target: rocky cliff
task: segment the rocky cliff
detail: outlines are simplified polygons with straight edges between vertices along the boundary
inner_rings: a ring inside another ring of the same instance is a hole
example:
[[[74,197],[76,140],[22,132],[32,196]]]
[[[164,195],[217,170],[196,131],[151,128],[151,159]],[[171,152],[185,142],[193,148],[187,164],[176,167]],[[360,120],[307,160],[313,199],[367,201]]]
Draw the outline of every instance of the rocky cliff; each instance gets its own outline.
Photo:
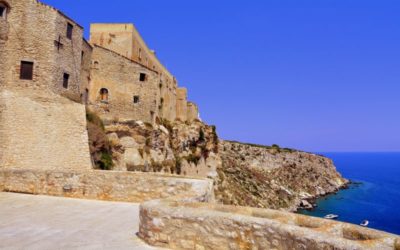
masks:
[[[176,121],[172,123],[167,121],[160,121],[156,124],[144,123],[140,121],[112,121],[105,124],[105,130],[111,146],[114,165],[114,169],[121,170],[149,172],[161,172],[201,177],[216,176],[216,169],[220,167],[221,162],[218,152],[218,138],[215,131],[215,127],[206,125],[200,121],[186,122]]]
[[[317,155],[289,149],[282,149],[275,145],[270,147],[250,144],[245,144],[236,142],[220,141],[219,150],[222,161],[221,167],[217,169],[218,175],[218,179],[215,191],[217,199],[223,203],[227,204],[265,208],[280,209],[293,211],[300,207],[311,208],[310,202],[317,197],[332,193],[345,186],[348,181],[342,177],[336,170],[331,160],[325,157]]]
[[[90,143],[92,148],[102,148],[98,145],[108,145],[110,157],[113,163],[113,169],[118,170],[149,172],[160,172],[214,179],[215,185],[215,194],[218,201],[225,204],[280,209],[292,211],[300,207],[311,208],[313,199],[336,191],[348,183],[336,170],[330,159],[317,155],[289,149],[282,149],[275,145],[271,147],[219,140],[214,126],[209,126],[197,120],[189,123],[180,121],[170,122],[164,120],[158,121],[155,125],[138,121],[115,120],[106,122],[102,125],[107,143],[102,140],[96,140]],[[101,150],[94,162],[108,162],[103,159],[105,150]]]

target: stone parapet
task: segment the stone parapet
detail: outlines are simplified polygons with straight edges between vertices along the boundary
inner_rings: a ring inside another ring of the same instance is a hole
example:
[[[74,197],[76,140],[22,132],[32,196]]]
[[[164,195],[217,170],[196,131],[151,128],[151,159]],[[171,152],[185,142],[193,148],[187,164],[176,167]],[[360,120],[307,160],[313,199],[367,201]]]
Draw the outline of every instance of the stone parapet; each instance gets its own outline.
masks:
[[[103,200],[112,201],[135,202],[135,203],[157,199],[171,198],[182,199],[188,201],[209,201],[213,200],[212,183],[208,180],[182,178],[178,176],[155,174],[133,172],[105,171],[96,170],[88,171],[54,171],[32,170],[8,169],[0,169],[0,191],[32,194],[41,195],[47,195],[76,198]]]
[[[391,249],[399,250],[400,238],[390,234],[345,223],[316,218],[281,211],[244,207],[225,206],[216,204],[196,203],[191,203],[176,201],[157,200],[148,202],[141,205],[140,214],[140,227],[139,236],[151,245],[175,249],[295,249]]]

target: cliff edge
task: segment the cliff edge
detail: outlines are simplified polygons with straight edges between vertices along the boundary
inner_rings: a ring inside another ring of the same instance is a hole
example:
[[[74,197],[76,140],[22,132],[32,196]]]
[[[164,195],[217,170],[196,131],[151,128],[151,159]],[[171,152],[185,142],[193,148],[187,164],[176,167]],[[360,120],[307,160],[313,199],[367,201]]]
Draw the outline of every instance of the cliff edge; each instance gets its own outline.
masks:
[[[299,208],[312,208],[311,202],[316,198],[322,196],[335,192],[341,188],[346,186],[349,180],[344,179],[337,171],[332,161],[325,157],[309,153],[288,149],[280,148],[276,145],[270,147],[258,145],[227,141],[220,141],[219,146],[219,150],[222,161],[222,166],[217,169],[218,175],[217,184],[215,188],[216,199],[225,204],[247,206],[295,211]]]

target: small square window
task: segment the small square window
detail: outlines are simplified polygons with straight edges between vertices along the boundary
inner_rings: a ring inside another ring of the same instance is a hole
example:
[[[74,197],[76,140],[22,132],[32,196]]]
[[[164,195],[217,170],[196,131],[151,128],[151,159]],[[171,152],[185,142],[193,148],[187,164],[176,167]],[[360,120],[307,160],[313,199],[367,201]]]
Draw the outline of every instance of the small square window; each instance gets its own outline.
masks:
[[[33,62],[21,61],[20,74],[20,79],[25,80],[32,80],[33,78],[33,67],[34,63]]]
[[[69,74],[65,73],[64,72],[63,79],[63,88],[67,89],[68,88],[69,80]]]
[[[67,25],[67,31],[66,35],[68,39],[72,39],[73,29],[73,25],[69,23]]]
[[[135,104],[139,103],[140,99],[139,96],[134,96],[133,99],[133,103]]]
[[[142,81],[146,81],[146,74],[144,73],[140,73],[140,79],[138,80]]]

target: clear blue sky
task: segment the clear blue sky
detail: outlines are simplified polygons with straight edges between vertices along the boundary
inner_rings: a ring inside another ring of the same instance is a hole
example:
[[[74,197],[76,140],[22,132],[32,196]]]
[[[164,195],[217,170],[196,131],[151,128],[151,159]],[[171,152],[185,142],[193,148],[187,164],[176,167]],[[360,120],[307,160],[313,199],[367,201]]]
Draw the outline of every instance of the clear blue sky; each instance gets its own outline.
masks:
[[[221,138],[264,144],[274,144],[310,151],[400,151],[400,0],[258,0],[252,1],[216,0],[148,0],[144,1],[126,0],[86,0],[82,1],[60,0],[44,0],[48,3],[60,9],[85,27],[88,37],[90,22],[131,22],[135,24],[149,46],[157,51],[158,57],[177,78],[180,85],[188,87],[190,99],[199,104],[202,118],[209,124],[215,124]]]

